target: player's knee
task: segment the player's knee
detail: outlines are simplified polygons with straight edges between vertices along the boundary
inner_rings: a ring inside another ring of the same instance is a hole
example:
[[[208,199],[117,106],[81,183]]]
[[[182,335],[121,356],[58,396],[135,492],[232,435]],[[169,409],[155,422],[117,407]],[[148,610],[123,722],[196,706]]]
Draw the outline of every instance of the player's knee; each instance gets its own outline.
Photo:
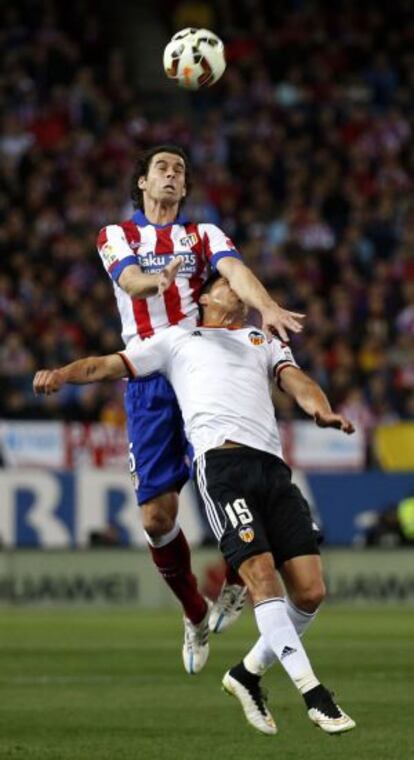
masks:
[[[145,531],[150,538],[156,540],[168,533],[173,529],[176,521],[178,507],[176,494],[164,494],[151,501],[144,504],[141,508],[141,515],[142,525]]]
[[[171,531],[174,526],[174,519],[169,515],[161,511],[157,512],[153,511],[147,515],[143,515],[142,524],[145,531],[151,539],[155,540],[160,538]]]
[[[296,593],[293,600],[295,605],[299,608],[311,613],[316,611],[323,601],[326,595],[326,588],[322,577],[314,580]]]
[[[273,559],[270,555],[260,555],[250,558],[243,563],[239,570],[240,574],[247,586],[254,602],[260,601],[280,593],[279,584],[276,573]]]

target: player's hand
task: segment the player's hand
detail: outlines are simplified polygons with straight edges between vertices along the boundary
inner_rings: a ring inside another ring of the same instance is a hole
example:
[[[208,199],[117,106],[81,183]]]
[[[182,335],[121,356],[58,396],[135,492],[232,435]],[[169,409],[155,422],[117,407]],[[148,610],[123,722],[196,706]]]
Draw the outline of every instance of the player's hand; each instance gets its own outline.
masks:
[[[159,276],[158,291],[158,295],[162,295],[174,281],[176,276],[184,261],[182,256],[177,256],[161,271]]]
[[[262,310],[262,328],[266,334],[270,337],[276,334],[285,342],[289,342],[288,330],[297,333],[301,332],[303,328],[302,320],[305,318],[305,314],[289,311],[284,309],[274,302],[270,305]]]
[[[52,370],[41,370],[36,373],[33,382],[33,387],[35,395],[45,394],[46,396],[59,391],[64,384],[64,379],[62,371],[58,369]]]
[[[355,428],[351,421],[342,416],[343,415],[332,413],[334,412],[327,413],[315,412],[314,419],[318,427],[325,428],[331,427],[340,430],[349,435],[355,432]]]

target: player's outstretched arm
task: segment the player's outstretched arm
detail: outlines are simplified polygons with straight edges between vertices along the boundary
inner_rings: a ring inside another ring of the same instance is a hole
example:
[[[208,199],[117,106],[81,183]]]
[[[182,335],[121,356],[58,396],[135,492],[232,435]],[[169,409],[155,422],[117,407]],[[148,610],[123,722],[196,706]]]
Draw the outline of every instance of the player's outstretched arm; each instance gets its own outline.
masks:
[[[61,368],[49,370],[41,370],[36,373],[33,382],[33,388],[36,395],[42,394],[49,395],[58,391],[65,383],[74,384],[85,384],[103,380],[112,380],[121,378],[127,376],[128,372],[125,363],[118,354],[99,357],[90,357],[76,361]]]
[[[240,260],[230,257],[223,257],[217,264],[217,268],[222,276],[227,278],[231,287],[242,301],[250,307],[257,309],[262,315],[262,328],[268,334],[278,334],[282,340],[289,341],[288,330],[297,333],[303,329],[302,321],[305,315],[300,313],[285,310],[272,300],[264,287],[249,268],[244,265]]]
[[[285,366],[280,375],[280,384],[283,390],[295,399],[296,403],[310,416],[314,419],[315,423],[320,427],[330,427],[338,429],[347,434],[351,434],[356,431],[351,421],[341,415],[334,413],[328,400],[325,394],[318,384],[298,368],[291,366]]]
[[[162,295],[173,282],[182,264],[183,258],[178,256],[158,273],[154,274],[150,274],[143,272],[138,265],[132,264],[124,269],[119,277],[118,284],[127,294],[134,298],[145,298],[155,295]]]

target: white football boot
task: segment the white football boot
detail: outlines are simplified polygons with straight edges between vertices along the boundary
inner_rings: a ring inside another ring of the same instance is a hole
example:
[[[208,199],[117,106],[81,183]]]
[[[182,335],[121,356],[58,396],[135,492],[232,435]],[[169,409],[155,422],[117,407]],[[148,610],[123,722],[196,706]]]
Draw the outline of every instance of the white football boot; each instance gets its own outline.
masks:
[[[202,621],[198,624],[193,624],[188,618],[184,617],[184,640],[182,652],[184,667],[187,672],[192,675],[199,673],[206,664],[209,654],[209,645],[208,641],[209,631],[209,619],[212,602],[206,599],[208,605],[206,614]]]
[[[236,621],[242,612],[247,596],[247,588],[238,584],[227,584],[225,580],[223,584],[219,595],[212,607],[209,620],[209,627],[211,632],[217,633],[221,633]]]
[[[266,696],[259,684],[244,683],[232,674],[232,670],[226,672],[223,678],[222,683],[223,690],[228,694],[237,698],[241,705],[248,723],[257,730],[262,733],[268,735],[273,735],[277,733],[277,726],[266,704]]]
[[[335,702],[330,692],[321,685],[304,694],[304,698],[308,709],[308,716],[313,723],[327,733],[332,734],[337,734],[349,731],[356,727],[355,721],[346,714]]]

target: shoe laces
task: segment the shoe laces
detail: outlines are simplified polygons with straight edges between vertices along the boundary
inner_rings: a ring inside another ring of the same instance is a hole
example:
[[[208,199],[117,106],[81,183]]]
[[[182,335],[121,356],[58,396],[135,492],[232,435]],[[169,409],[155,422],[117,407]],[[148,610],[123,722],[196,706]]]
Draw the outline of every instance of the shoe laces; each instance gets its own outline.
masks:
[[[208,624],[204,620],[199,624],[194,624],[187,618],[185,618],[185,641],[189,648],[193,648],[195,646],[205,646],[208,640],[208,636],[209,632]]]
[[[256,686],[249,689],[253,700],[261,713],[267,718],[268,713],[267,704],[269,698],[269,694],[268,690],[260,686]]]
[[[225,612],[231,612],[236,603],[241,603],[244,599],[244,595],[245,589],[233,585],[229,585],[224,588],[222,592],[221,606]]]

